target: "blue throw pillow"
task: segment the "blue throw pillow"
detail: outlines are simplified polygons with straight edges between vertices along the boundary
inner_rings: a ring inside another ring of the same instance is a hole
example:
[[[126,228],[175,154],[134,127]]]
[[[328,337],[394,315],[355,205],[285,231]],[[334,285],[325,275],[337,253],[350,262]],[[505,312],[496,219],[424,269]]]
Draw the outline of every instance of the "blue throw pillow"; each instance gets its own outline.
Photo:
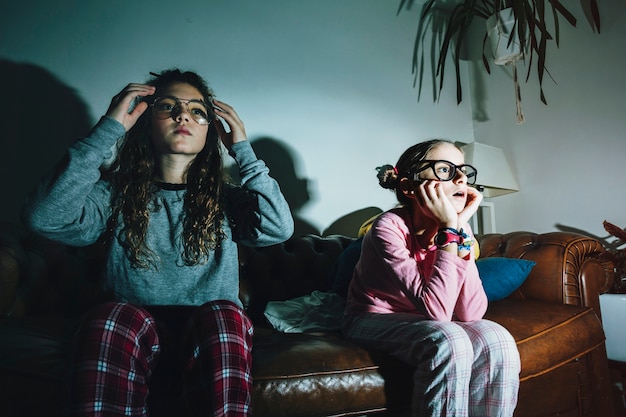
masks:
[[[481,280],[489,301],[496,301],[507,297],[520,287],[526,279],[536,262],[522,259],[497,257],[489,257],[485,258],[479,258],[476,262]]]

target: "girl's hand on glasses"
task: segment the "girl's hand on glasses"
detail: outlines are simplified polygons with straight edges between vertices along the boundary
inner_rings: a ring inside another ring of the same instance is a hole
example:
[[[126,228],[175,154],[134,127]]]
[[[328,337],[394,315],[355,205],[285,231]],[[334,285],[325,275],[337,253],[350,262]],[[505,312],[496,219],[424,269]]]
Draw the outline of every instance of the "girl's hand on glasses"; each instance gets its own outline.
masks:
[[[148,107],[147,103],[138,99],[142,97],[153,95],[156,91],[155,87],[142,84],[134,84],[130,83],[120,93],[114,96],[106,113],[106,115],[116,120],[122,124],[127,132],[133,126],[141,115],[145,112]],[[134,107],[130,107],[134,104]]]
[[[225,146],[230,150],[233,144],[238,142],[245,141],[247,138],[244,124],[235,111],[231,106],[222,101],[214,100],[214,112],[219,118],[214,119],[214,124],[221,139]],[[227,131],[222,120],[228,125],[230,131]]]

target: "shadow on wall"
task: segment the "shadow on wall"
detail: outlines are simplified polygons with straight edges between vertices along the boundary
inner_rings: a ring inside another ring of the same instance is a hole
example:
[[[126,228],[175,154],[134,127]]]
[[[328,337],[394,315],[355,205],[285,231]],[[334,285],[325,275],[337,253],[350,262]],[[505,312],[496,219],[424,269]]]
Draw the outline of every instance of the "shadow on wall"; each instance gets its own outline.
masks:
[[[0,219],[13,222],[20,222],[20,211],[28,193],[39,181],[41,177],[53,168],[63,155],[67,147],[77,139],[86,135],[89,131],[92,125],[86,104],[72,88],[64,84],[48,71],[33,64],[17,63],[6,60],[0,60],[0,90],[6,99],[0,101],[0,124],[4,130],[0,136],[2,143],[2,162],[0,166],[0,174],[4,181],[3,202],[0,206]]]
[[[377,207],[366,207],[366,208],[354,211],[341,217],[332,223],[328,228],[323,231],[323,235],[326,236],[337,234],[352,237],[358,237],[361,228],[366,222],[370,223],[373,218],[379,215],[384,211]]]
[[[301,211],[305,205],[311,201],[310,186],[310,181],[305,178],[300,178],[297,173],[295,153],[285,144],[278,140],[268,137],[260,137],[255,139],[251,140],[251,144],[258,158],[264,161],[270,170],[270,175],[278,182],[285,197],[291,209],[295,225],[294,236],[299,236],[307,234],[320,234],[320,231],[308,221],[301,217]]]
[[[370,218],[381,213],[381,209],[374,207],[367,207],[342,216],[322,232],[301,216],[302,209],[312,200],[311,193],[311,180],[298,176],[297,157],[293,150],[280,141],[269,137],[260,137],[251,140],[251,144],[258,158],[264,161],[270,170],[270,174],[280,185],[282,191],[291,209],[295,225],[294,236],[301,236],[307,234],[326,235],[338,234],[353,237],[357,237],[361,225]]]

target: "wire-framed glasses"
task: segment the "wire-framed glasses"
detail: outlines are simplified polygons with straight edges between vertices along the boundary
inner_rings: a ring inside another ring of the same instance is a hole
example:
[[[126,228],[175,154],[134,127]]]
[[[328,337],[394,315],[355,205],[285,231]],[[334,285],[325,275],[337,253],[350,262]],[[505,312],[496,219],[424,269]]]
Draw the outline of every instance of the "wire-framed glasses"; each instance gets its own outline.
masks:
[[[209,116],[212,112],[209,110],[209,106],[204,102],[200,100],[184,100],[171,96],[164,97],[157,97],[151,105],[154,115],[159,119],[164,120],[169,118],[178,116],[182,111],[184,105],[186,110],[192,118],[194,120],[201,125],[208,125],[211,120]]]
[[[425,160],[423,166],[413,173],[413,181],[423,181],[423,178],[419,178],[419,174],[427,169],[431,168],[436,178],[442,181],[449,181],[453,179],[457,176],[457,172],[464,174],[467,178],[467,184],[472,185],[476,184],[477,174],[477,170],[472,166],[467,164],[457,165],[445,160]]]

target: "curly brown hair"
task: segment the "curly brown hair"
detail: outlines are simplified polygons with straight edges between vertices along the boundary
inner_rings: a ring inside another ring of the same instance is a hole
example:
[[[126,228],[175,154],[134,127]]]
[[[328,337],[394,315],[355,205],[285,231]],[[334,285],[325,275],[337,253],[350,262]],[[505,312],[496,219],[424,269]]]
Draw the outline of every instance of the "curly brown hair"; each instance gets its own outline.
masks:
[[[157,205],[156,197],[159,187],[155,184],[156,168],[153,145],[151,139],[151,111],[146,111],[128,132],[119,147],[115,161],[105,172],[112,186],[112,213],[109,224],[110,237],[113,237],[116,229],[121,225],[116,237],[124,248],[133,267],[143,268],[156,267],[159,263],[154,254],[146,244],[146,235],[151,212]],[[212,122],[209,127],[204,148],[194,159],[187,168],[187,184],[184,198],[183,245],[182,259],[187,266],[206,262],[209,252],[218,248],[225,235],[223,228],[224,215],[221,195],[224,183],[223,163],[218,133]],[[211,103],[215,94],[200,76],[192,72],[182,72],[177,69],[171,69],[155,75],[146,83],[156,87],[157,92],[174,83],[186,83],[196,88],[202,95],[206,103]],[[211,113],[210,120],[215,117]]]

